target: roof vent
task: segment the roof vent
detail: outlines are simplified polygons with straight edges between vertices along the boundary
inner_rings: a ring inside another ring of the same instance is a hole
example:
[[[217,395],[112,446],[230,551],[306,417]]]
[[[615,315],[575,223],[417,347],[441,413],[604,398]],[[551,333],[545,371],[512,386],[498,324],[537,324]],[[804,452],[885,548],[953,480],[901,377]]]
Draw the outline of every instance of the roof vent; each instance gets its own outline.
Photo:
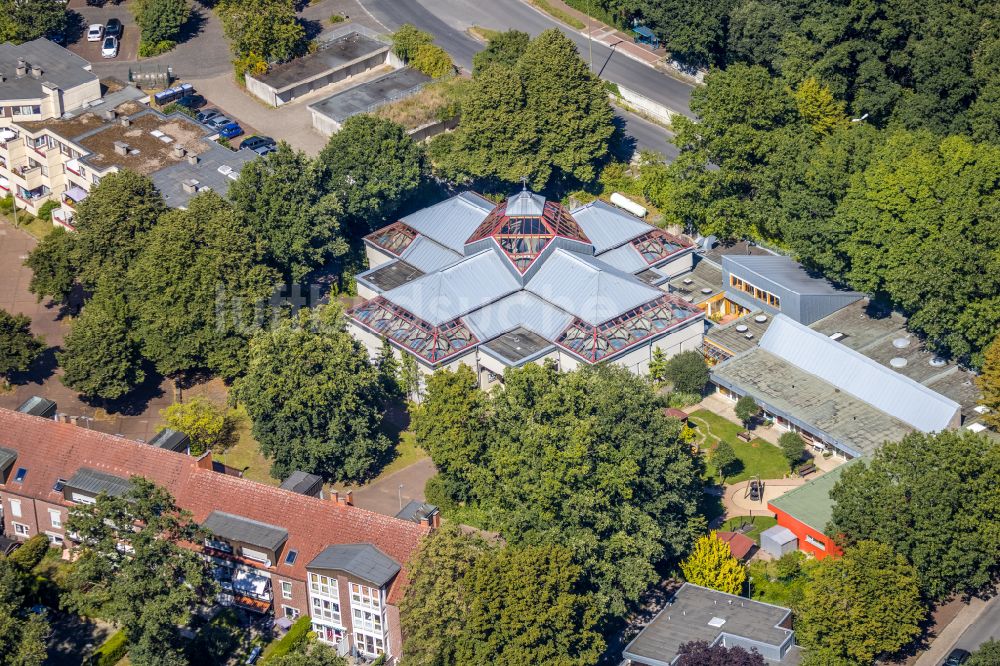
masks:
[[[726,622],[726,620],[722,618],[718,617],[713,617],[708,621],[708,625],[713,627],[718,628],[722,627]]]
[[[947,363],[946,359],[939,356],[934,356],[933,358],[929,359],[928,364],[933,367],[939,368],[940,367],[944,367]]]
[[[178,144],[173,147],[173,156],[178,159],[181,159],[185,157],[186,152],[183,146]]]
[[[834,341],[839,341],[846,337],[845,333],[840,332],[836,332],[829,335],[829,338]]]
[[[101,114],[103,119],[107,121],[114,121],[117,116],[117,112],[112,109],[108,109]]]
[[[125,142],[121,141],[117,141],[113,143],[115,153],[123,156],[127,156],[129,152],[129,145]]]
[[[909,339],[904,337],[900,337],[893,340],[892,344],[894,348],[901,349],[908,347],[910,343]]]
[[[763,323],[767,322],[768,319],[766,315],[762,314],[758,314],[754,319],[757,323]]]
[[[187,161],[188,164],[193,165],[197,165],[199,161],[199,157],[196,155],[192,154],[188,154],[186,157]]]
[[[889,365],[892,367],[898,369],[905,367],[907,364],[907,360],[902,357],[895,357],[889,360]]]
[[[750,332],[747,332],[744,337],[749,340],[753,339],[754,338],[754,334]]]
[[[706,294],[711,294],[713,291],[713,289],[709,287],[705,287],[701,289],[701,293]]]
[[[31,65],[31,76],[37,79],[42,77],[43,71],[41,67],[37,65]]]
[[[120,125],[123,127],[130,127],[131,123],[131,119],[127,117],[122,117],[120,120]]]
[[[189,179],[182,182],[182,188],[185,193],[193,194],[197,192],[199,184],[197,180],[193,179]]]
[[[684,300],[689,303],[691,303],[694,301],[694,297],[690,295],[688,295],[684,297]]]
[[[748,326],[744,324],[740,324],[735,327],[735,330],[738,332],[743,333],[748,331]]]
[[[685,278],[683,281],[683,284],[688,285],[692,284],[693,283],[693,279],[689,278]]]

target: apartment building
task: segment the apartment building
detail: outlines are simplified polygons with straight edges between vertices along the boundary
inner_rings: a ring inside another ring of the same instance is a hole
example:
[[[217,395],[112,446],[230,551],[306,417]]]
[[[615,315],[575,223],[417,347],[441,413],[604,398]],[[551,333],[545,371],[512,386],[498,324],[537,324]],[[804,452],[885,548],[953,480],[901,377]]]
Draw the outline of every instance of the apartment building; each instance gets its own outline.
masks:
[[[39,121],[55,118],[84,109],[94,101],[101,99],[101,89],[98,77],[93,73],[89,62],[47,39],[41,38],[17,45],[9,43],[0,44],[0,129],[17,121]]]
[[[42,532],[55,545],[67,546],[71,538],[64,528],[72,506],[95,502],[102,492],[114,496],[126,493],[132,476],[141,476],[163,486],[212,535],[196,548],[210,561],[221,590],[218,603],[291,620],[308,614],[318,638],[346,652],[373,658],[385,653],[393,664],[401,654],[399,607],[407,582],[405,565],[438,517],[422,515],[418,522],[382,515],[353,506],[349,492],[324,499],[262,484],[221,472],[209,453],[199,458],[48,419],[0,409],[0,511],[5,535],[22,540]]]

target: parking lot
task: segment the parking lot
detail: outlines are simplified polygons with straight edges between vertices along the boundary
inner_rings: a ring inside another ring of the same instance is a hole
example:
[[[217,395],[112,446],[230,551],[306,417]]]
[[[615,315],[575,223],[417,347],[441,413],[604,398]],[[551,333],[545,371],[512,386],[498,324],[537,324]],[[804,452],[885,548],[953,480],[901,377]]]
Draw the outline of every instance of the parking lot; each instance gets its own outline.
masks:
[[[87,41],[87,29],[89,25],[98,23],[105,25],[110,18],[118,18],[124,25],[123,35],[119,41],[119,54],[114,60],[123,61],[135,61],[138,57],[138,48],[140,32],[135,23],[133,15],[126,3],[116,4],[107,1],[103,7],[87,6],[84,0],[74,0],[69,6],[83,17],[79,39],[67,45],[71,51],[93,63],[102,62],[101,47],[104,40]],[[76,37],[75,33],[69,37]]]

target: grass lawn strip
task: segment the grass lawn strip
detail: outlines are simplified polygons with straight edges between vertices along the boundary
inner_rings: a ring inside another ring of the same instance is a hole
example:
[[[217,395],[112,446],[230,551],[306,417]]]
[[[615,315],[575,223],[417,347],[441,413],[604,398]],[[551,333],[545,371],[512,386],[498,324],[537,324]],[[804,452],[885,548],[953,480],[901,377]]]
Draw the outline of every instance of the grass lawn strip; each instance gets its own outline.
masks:
[[[720,440],[725,440],[732,446],[736,456],[742,464],[742,469],[737,473],[725,479],[726,483],[733,484],[748,480],[756,475],[763,479],[782,479],[790,470],[779,448],[760,438],[755,438],[748,443],[737,438],[737,434],[742,431],[742,427],[706,410],[698,410],[690,415],[690,421],[697,425],[701,440],[698,444],[704,449],[713,450]],[[706,466],[709,479],[719,482],[721,481],[709,455]]]

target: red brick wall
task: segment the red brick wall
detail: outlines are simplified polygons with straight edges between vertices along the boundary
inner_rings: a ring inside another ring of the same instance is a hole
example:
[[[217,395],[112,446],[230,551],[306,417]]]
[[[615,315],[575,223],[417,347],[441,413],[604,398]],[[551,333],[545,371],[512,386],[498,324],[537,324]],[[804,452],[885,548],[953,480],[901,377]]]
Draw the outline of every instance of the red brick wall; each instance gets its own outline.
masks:
[[[778,525],[788,529],[794,533],[798,539],[798,550],[814,555],[819,560],[831,555],[838,556],[843,553],[826,534],[801,522],[768,503],[768,508],[776,514]],[[807,535],[824,544],[825,550],[814,546],[805,539]]]
[[[13,522],[16,522],[28,526],[30,531],[27,537],[33,536],[39,533],[39,526],[36,514],[35,501],[31,498],[21,496],[7,490],[0,490],[0,499],[2,499],[4,520],[4,533],[11,538],[26,538],[15,533]],[[10,499],[20,500],[20,517],[14,517],[11,507]],[[43,530],[48,527],[48,515],[46,511],[42,519]]]

